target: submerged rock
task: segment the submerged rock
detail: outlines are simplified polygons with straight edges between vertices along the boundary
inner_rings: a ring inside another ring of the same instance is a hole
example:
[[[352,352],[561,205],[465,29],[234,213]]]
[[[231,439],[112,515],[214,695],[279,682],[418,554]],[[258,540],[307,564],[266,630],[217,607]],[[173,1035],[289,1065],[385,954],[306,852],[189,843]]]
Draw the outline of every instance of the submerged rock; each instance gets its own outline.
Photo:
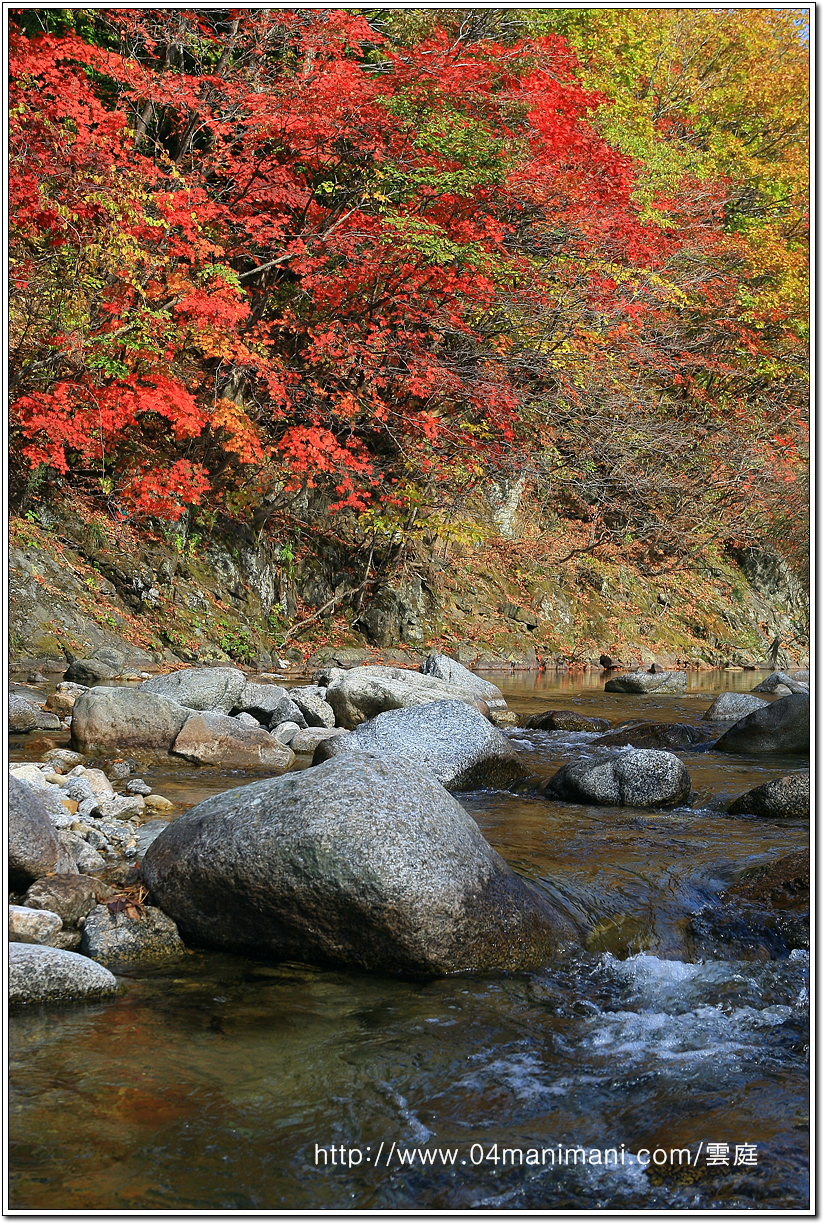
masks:
[[[535,889],[517,877],[483,837],[476,823],[430,775],[379,755],[342,755],[309,770],[269,779],[210,798],[172,823],[148,849],[141,870],[155,902],[176,921],[184,938],[192,943],[252,954],[347,965],[388,973],[429,974],[527,968],[552,963],[559,940],[577,938],[573,928]]]
[[[410,763],[413,767],[424,769],[448,789],[465,790],[486,787],[503,788],[527,775],[528,771],[516,755],[508,738],[473,708],[458,700],[435,702],[406,709],[388,711],[359,726],[346,736],[322,742],[313,758],[316,764],[343,753],[360,752],[377,753]]]
[[[697,744],[707,743],[716,733],[712,729],[695,727],[689,724],[644,722],[630,727],[619,728],[590,742],[594,746],[618,746],[631,745],[636,748],[668,749],[673,748],[687,749]]]
[[[748,814],[770,818],[801,818],[810,816],[810,776],[809,772],[788,775],[765,783],[745,793],[735,800],[727,809],[730,815]]]
[[[602,760],[587,758],[566,764],[546,783],[543,794],[548,798],[564,800],[577,803],[634,807],[643,809],[674,806],[687,801],[691,791],[691,779],[682,762],[672,753],[645,749],[627,749]]]
[[[724,722],[735,722],[747,714],[769,704],[766,700],[749,693],[723,692],[717,696],[703,716],[703,721]]]
[[[715,750],[720,752],[751,754],[774,753],[809,754],[810,740],[810,699],[808,694],[798,693],[783,697],[746,715],[733,725],[716,743]]]
[[[526,729],[550,731],[587,731],[591,732],[608,731],[610,724],[608,719],[586,716],[573,711],[562,710],[560,711],[547,711],[527,717],[521,725]]]
[[[197,711],[212,711],[227,714],[234,708],[255,712],[249,707],[239,704],[247,684],[245,676],[239,669],[231,667],[214,667],[210,668],[187,668],[165,675],[154,676],[143,682],[137,692],[153,694],[170,699],[182,706]]]
[[[663,671],[655,674],[644,672],[628,673],[607,681],[604,687],[604,692],[633,693],[662,693],[671,692],[680,693],[686,691],[687,679],[686,671]]]
[[[14,943],[9,945],[9,1001],[13,1004],[37,1003],[99,998],[116,993],[118,989],[116,978],[109,970],[86,957],[67,950],[37,945]]]

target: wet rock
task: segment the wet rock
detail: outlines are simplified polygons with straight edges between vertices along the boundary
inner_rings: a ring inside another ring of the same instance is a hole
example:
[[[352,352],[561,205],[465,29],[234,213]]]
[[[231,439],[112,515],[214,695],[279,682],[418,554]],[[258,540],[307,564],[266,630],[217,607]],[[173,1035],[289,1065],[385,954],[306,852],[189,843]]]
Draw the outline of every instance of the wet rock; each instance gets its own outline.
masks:
[[[344,738],[324,742],[317,750],[314,759],[317,763],[343,753],[364,752],[384,755],[426,771],[448,789],[463,790],[491,787],[502,789],[526,776],[528,771],[516,755],[508,738],[475,710],[460,700],[435,702],[406,709],[388,711],[359,726]]]
[[[616,753],[605,760],[586,758],[567,764],[550,779],[543,792],[547,798],[579,803],[644,808],[670,807],[687,801],[691,791],[691,778],[679,759],[670,752],[632,748]]]
[[[718,904],[704,907],[690,918],[689,933],[698,943],[693,949],[693,956],[745,959],[766,957],[785,958],[792,950],[809,948],[810,903],[809,898],[810,866],[808,850],[789,854],[746,872],[741,879],[722,894]]]
[[[71,731],[73,748],[87,754],[105,753],[115,749],[134,749],[168,752],[185,723],[192,715],[192,711],[164,695],[139,689],[94,688],[79,697],[74,708]]]
[[[762,698],[746,693],[724,692],[717,696],[703,716],[703,720],[718,722],[736,722],[745,715],[769,704]]]
[[[8,938],[10,942],[44,945],[50,944],[56,933],[61,930],[63,923],[59,915],[48,910],[34,909],[16,905],[8,905]]]
[[[808,694],[790,694],[746,715],[733,725],[716,743],[715,751],[750,754],[776,753],[809,754],[810,734],[810,699]]]
[[[122,665],[122,659],[118,666],[114,660],[104,660],[98,657],[93,657],[84,660],[76,659],[71,663],[64,676],[63,680],[88,687],[96,686],[119,675]]]
[[[14,943],[9,946],[9,1001],[13,1004],[37,1003],[99,998],[116,993],[118,988],[114,975],[103,966],[75,952],[42,946]]]
[[[810,772],[804,772],[784,776],[761,785],[747,792],[734,801],[727,809],[730,815],[748,814],[769,818],[801,818],[810,816]]]
[[[269,684],[259,684],[247,682],[239,700],[233,708],[232,713],[248,713],[264,725],[269,725],[275,712],[280,704],[287,696],[285,689],[277,685]]]
[[[297,724],[299,728],[305,729],[308,724],[301,710],[288,695],[281,698],[273,710],[269,725],[272,730],[286,721]]]
[[[308,686],[304,688],[294,688],[289,691],[289,696],[302,715],[308,728],[331,728],[335,726],[335,715],[332,708],[325,699],[325,690],[318,686]]]
[[[299,729],[290,742],[290,746],[293,752],[303,755],[311,755],[315,753],[321,743],[325,743],[334,739],[347,736],[348,732],[341,728],[309,727],[310,728]]]
[[[668,672],[653,673],[643,672],[628,673],[612,679],[606,682],[604,691],[608,692],[629,693],[681,693],[686,690],[687,680],[686,672],[682,671]]]
[[[436,701],[459,699],[471,705],[480,699],[486,701],[475,689],[464,689],[430,676],[400,668],[376,666],[364,666],[343,672],[338,669],[330,669],[326,700],[335,712],[336,725],[351,729],[387,710],[408,708]]]
[[[608,730],[610,725],[607,719],[585,716],[573,711],[547,711],[527,717],[521,725],[526,729],[550,731],[584,731],[595,732]]]
[[[209,711],[227,714],[235,707],[239,712],[246,707],[239,704],[246,685],[245,675],[239,669],[228,667],[213,668],[188,668],[165,675],[155,676],[143,682],[137,692],[153,694],[167,698],[194,711]]]
[[[38,728],[38,718],[36,709],[27,701],[21,697],[11,694],[8,699],[9,705],[9,733],[25,733]]]
[[[36,880],[29,888],[24,897],[24,904],[32,909],[49,910],[60,916],[65,927],[74,927],[101,901],[107,899],[111,893],[111,889],[99,879],[88,875],[61,873]]]
[[[152,906],[130,906],[126,903],[111,902],[107,905],[98,905],[88,914],[83,928],[80,949],[83,954],[103,963],[154,960],[180,955],[185,952],[176,924],[160,910]]]
[[[228,716],[209,712],[204,712],[190,717],[173,744],[171,752],[195,763],[219,765],[237,768],[264,768],[280,771],[287,769],[294,761],[294,753],[262,728],[255,729],[244,726]]]
[[[594,746],[616,746],[631,745],[636,748],[672,749],[672,748],[685,749],[710,741],[716,733],[713,729],[697,727],[688,724],[644,722],[630,727],[619,728],[590,742]]]
[[[760,693],[785,695],[789,692],[794,693],[809,693],[809,684],[800,682],[782,671],[775,671],[752,689],[752,693]]]
[[[347,965],[388,973],[432,974],[526,968],[553,962],[558,941],[576,937],[572,926],[534,889],[516,876],[484,839],[475,822],[430,775],[384,758],[361,753],[338,757],[315,768],[256,783],[206,800],[171,824],[150,847],[143,862],[143,876],[157,904],[176,921],[186,941],[250,954]]]
[[[153,793],[144,797],[144,808],[153,811],[166,811],[171,809],[175,806],[169,799],[157,793]]]
[[[16,891],[22,891],[40,877],[53,872],[75,871],[75,861],[59,841],[48,812],[39,793],[10,774],[9,781],[8,822],[9,884]]]
[[[429,656],[420,666],[420,672],[469,693],[476,693],[485,699],[491,710],[497,706],[505,708],[506,702],[500,689],[489,681],[478,676],[454,659],[442,654],[436,653]]]

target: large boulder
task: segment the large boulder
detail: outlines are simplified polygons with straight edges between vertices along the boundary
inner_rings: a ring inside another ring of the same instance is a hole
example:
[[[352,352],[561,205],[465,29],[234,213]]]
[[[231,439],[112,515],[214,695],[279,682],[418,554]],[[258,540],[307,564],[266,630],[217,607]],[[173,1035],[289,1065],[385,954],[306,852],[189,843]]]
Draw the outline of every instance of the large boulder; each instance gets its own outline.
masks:
[[[760,693],[785,695],[788,691],[792,693],[809,693],[809,683],[800,681],[781,671],[775,671],[752,689],[752,693]]]
[[[22,891],[39,878],[54,872],[75,872],[75,861],[59,841],[48,812],[39,793],[10,774],[9,779],[8,823],[9,884],[14,891]]]
[[[716,733],[713,729],[693,726],[691,724],[643,722],[630,727],[619,728],[599,737],[591,742],[592,746],[622,746],[631,745],[636,748],[672,749],[687,749],[706,742],[714,737]]]
[[[628,673],[607,681],[604,687],[604,692],[631,693],[635,694],[644,693],[682,693],[686,690],[687,680],[686,671],[663,671],[656,673],[640,672]]]
[[[574,711],[560,710],[562,711],[547,711],[526,717],[521,725],[525,729],[549,731],[580,731],[595,732],[608,731],[610,724],[607,719],[582,715]]]
[[[577,803],[645,808],[671,807],[687,801],[691,791],[691,779],[682,762],[670,752],[645,749],[625,749],[605,759],[584,758],[567,764],[552,777],[544,788],[545,797]]]
[[[491,682],[478,676],[454,659],[442,654],[434,653],[424,660],[419,669],[421,673],[435,678],[463,691],[476,693],[486,700],[491,710],[496,706],[505,707],[506,703],[501,690]]]
[[[90,687],[98,685],[119,675],[122,667],[122,662],[118,665],[115,660],[102,659],[98,657],[94,657],[87,659],[76,659],[71,663],[64,676],[65,681]]]
[[[528,771],[516,755],[508,738],[477,711],[460,700],[435,702],[411,708],[388,711],[357,727],[350,734],[324,740],[315,751],[314,763],[319,763],[339,754],[357,752],[377,753],[404,761],[431,774],[445,787],[454,790],[468,790],[483,787],[503,788],[527,775]]]
[[[215,667],[211,668],[190,668],[152,677],[142,683],[138,691],[168,698],[181,705],[197,711],[212,711],[227,714],[234,708],[245,710],[248,706],[240,704],[247,684],[245,676],[239,669],[230,667]],[[253,686],[263,688],[267,686]]]
[[[138,689],[96,687],[81,695],[74,704],[71,727],[71,742],[74,749],[86,754],[93,754],[134,749],[168,752],[182,728],[193,712],[168,696]]]
[[[735,723],[716,743],[715,750],[720,752],[751,754],[776,753],[808,754],[810,743],[810,699],[808,694],[799,693],[786,696],[748,714]]]
[[[150,845],[143,862],[143,877],[156,904],[175,920],[185,941],[253,955],[355,966],[367,970],[420,975],[527,968],[552,963],[558,941],[577,937],[575,931],[538,891],[515,875],[484,839],[476,823],[429,774],[380,756],[345,754],[312,769],[262,781],[208,799],[178,818]]]
[[[97,999],[116,993],[118,988],[116,978],[109,970],[86,957],[70,951],[44,946],[20,943],[9,944],[9,1002],[15,1004],[59,1002],[78,999]]]
[[[194,763],[220,765],[230,768],[264,768],[276,772],[288,769],[295,759],[293,751],[259,726],[251,727],[225,715],[209,712],[203,712],[191,716],[180,731],[171,748],[172,753]]]
[[[742,795],[731,804],[727,810],[732,815],[747,814],[769,818],[808,818],[810,814],[810,772],[804,772],[784,776],[756,787]]]
[[[489,700],[476,690],[458,687],[436,678],[406,669],[373,665],[347,670],[329,669],[326,700],[335,713],[336,725],[351,729],[387,710],[407,708],[436,701],[457,699],[476,706],[483,701],[489,708]],[[502,696],[497,709],[506,708]]]
[[[749,693],[723,692],[717,696],[703,716],[703,721],[724,722],[736,722],[745,715],[769,704],[766,700]]]

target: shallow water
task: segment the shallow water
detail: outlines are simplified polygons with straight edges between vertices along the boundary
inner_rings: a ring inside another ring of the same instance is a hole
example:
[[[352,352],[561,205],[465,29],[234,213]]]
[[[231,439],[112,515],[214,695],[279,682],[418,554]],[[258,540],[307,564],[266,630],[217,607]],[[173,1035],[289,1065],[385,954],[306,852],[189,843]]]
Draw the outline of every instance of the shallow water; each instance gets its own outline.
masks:
[[[412,982],[195,951],[164,967],[123,975],[124,993],[109,1003],[20,1010],[11,1015],[10,1159],[12,1208],[86,1210],[372,1210],[799,1209],[807,1206],[807,955],[752,930],[720,944],[696,932],[689,919],[748,869],[807,846],[808,822],[730,818],[724,810],[730,799],[765,780],[805,767],[802,758],[746,758],[703,751],[679,753],[694,780],[692,805],[660,813],[557,804],[536,796],[481,792],[459,797],[496,848],[586,930],[586,946],[536,973]],[[636,718],[697,723],[720,687],[751,688],[759,675],[709,672],[684,698],[604,694],[602,677],[493,677],[518,712],[570,708],[620,721]],[[237,773],[166,765],[140,771],[157,790],[185,806],[247,779]],[[513,743],[540,779],[588,747],[589,734],[513,731]],[[728,1144],[728,1164],[707,1164],[708,1144]]]

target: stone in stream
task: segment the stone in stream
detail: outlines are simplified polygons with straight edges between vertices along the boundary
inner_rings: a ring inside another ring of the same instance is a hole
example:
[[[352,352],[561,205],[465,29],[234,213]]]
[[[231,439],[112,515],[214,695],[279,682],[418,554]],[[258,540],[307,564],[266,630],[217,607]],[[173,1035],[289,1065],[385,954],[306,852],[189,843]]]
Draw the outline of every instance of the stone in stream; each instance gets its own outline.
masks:
[[[109,970],[86,957],[67,950],[37,945],[14,943],[9,945],[9,1003],[22,1004],[101,998],[116,993],[118,989],[117,980]]]
[[[810,772],[802,772],[781,777],[763,784],[743,794],[730,805],[727,810],[730,815],[748,814],[769,818],[802,818],[810,816]]]
[[[164,675],[154,676],[143,682],[137,692],[154,694],[166,698],[195,711],[212,711],[225,714],[236,708],[238,712],[246,709],[253,714],[253,709],[240,703],[247,684],[245,676],[239,669],[231,667],[213,667],[209,668],[187,668]],[[255,688],[269,686],[250,686]]]
[[[607,681],[604,687],[604,692],[631,693],[682,693],[686,690],[687,680],[686,672],[682,671],[669,672],[665,671],[653,674],[646,672],[628,673]]]
[[[8,938],[10,942],[43,945],[51,944],[54,937],[63,927],[62,920],[58,914],[44,909],[33,909],[22,906],[9,904],[8,909]]]
[[[181,730],[172,747],[172,753],[194,763],[220,765],[231,768],[264,768],[278,772],[288,769],[294,762],[294,752],[261,727],[248,727],[225,715],[209,712],[203,712],[192,716]]]
[[[288,695],[284,695],[272,710],[269,726],[271,730],[285,722],[296,723],[300,729],[304,729],[308,726],[307,721],[299,707]]]
[[[118,663],[114,657],[104,659],[97,657],[82,660],[78,658],[71,663],[64,676],[64,681],[91,687],[98,685],[119,675],[123,665],[122,660]]]
[[[10,733],[25,733],[39,728],[37,713],[33,705],[20,696],[10,694],[8,699],[9,707],[9,720],[8,727]]]
[[[424,975],[505,969],[520,970],[553,963],[559,941],[578,938],[573,926],[533,887],[519,878],[487,843],[476,823],[428,773],[375,754],[342,755],[314,768],[262,781],[210,798],[175,820],[148,849],[141,870],[154,902],[175,920],[185,941],[253,955],[345,965],[389,973]]]
[[[72,747],[86,754],[106,753],[112,750],[140,749],[145,751],[168,752],[186,722],[195,712],[165,695],[139,689],[97,687],[81,695],[75,703],[71,725]]]
[[[107,899],[111,894],[110,887],[97,878],[81,874],[60,873],[36,880],[29,888],[24,897],[24,904],[32,909],[48,910],[58,914],[65,926],[76,926],[99,902]]]
[[[699,744],[705,743],[714,738],[717,733],[712,728],[696,727],[689,724],[642,722],[629,727],[618,728],[590,742],[593,747],[630,745],[636,748],[676,749],[687,749]]]
[[[717,696],[703,716],[703,721],[726,722],[735,722],[745,715],[769,704],[766,700],[749,693],[723,692]]]
[[[610,726],[609,720],[602,718],[586,716],[574,711],[547,711],[529,716],[520,725],[525,729],[549,731],[579,731],[596,732],[607,731]]]
[[[423,674],[433,677],[465,692],[476,693],[485,700],[491,710],[497,707],[505,709],[506,703],[501,690],[491,682],[476,675],[460,663],[446,655],[436,653],[429,656],[421,665],[419,670]]]
[[[642,809],[674,806],[688,801],[691,791],[691,779],[682,762],[671,752],[628,748],[605,759],[585,758],[566,764],[545,785],[543,792],[546,797],[575,803],[633,807]]]
[[[326,669],[316,674],[316,678],[328,681],[326,700],[335,712],[336,725],[351,729],[388,710],[414,707],[436,701],[457,699],[476,707],[483,701],[491,711],[490,701],[495,705],[496,710],[506,708],[501,694],[498,701],[480,693],[476,687],[468,688],[403,668],[375,666],[358,667],[345,671],[335,668]]]
[[[319,763],[334,756],[356,752],[378,753],[410,763],[414,768],[426,770],[447,789],[464,790],[491,787],[502,789],[526,776],[529,772],[516,755],[508,738],[477,711],[460,700],[434,702],[405,709],[388,711],[360,725],[344,737],[323,741],[315,753],[314,762]]]
[[[332,708],[325,699],[325,689],[315,685],[302,688],[294,688],[289,691],[289,696],[302,715],[309,728],[316,727],[331,728],[335,726],[335,715]]]
[[[799,693],[782,697],[771,703],[744,716],[722,735],[715,745],[715,750],[730,753],[754,754],[775,753],[809,754],[810,740],[810,699],[808,694]]]
[[[751,690],[754,693],[778,694],[783,696],[790,692],[809,693],[809,684],[798,681],[783,672],[777,671],[768,676]]]
[[[290,746],[293,752],[304,755],[311,755],[315,753],[321,743],[337,737],[345,737],[351,734],[342,728],[310,727],[297,730],[290,741]]]
[[[285,688],[272,684],[264,684],[247,682],[244,687],[239,698],[232,708],[232,713],[245,713],[249,714],[265,726],[269,724],[275,711],[287,695]]]
[[[82,754],[65,749],[53,749],[43,754],[42,761],[50,764],[56,773],[66,774],[78,765],[83,765],[85,759]]]
[[[61,843],[39,793],[10,773],[8,797],[8,854],[10,887],[16,891],[23,890],[39,878],[53,872],[75,871],[75,863],[71,855]]]
[[[185,949],[175,924],[169,917],[152,905],[138,906],[111,902],[94,907],[87,917],[83,928],[80,949],[83,954],[103,963],[155,960],[183,954]]]

